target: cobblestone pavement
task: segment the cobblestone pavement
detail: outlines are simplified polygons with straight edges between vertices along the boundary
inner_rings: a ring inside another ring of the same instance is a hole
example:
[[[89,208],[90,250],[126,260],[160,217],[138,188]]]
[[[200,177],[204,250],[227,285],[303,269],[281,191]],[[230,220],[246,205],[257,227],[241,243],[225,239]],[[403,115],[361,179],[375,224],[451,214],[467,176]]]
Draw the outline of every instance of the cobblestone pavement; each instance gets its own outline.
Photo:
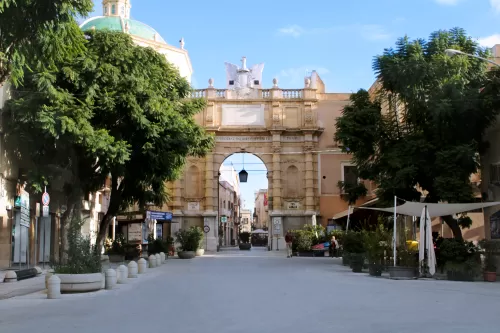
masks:
[[[286,258],[283,252],[268,252],[263,249],[253,249],[249,252],[234,250],[189,260],[170,259],[164,266],[149,270],[147,274],[128,284],[119,286],[116,290],[76,295],[65,295],[61,300],[48,300],[40,293],[0,301],[0,331],[4,333],[36,331],[40,333],[127,332],[223,333],[254,332],[320,333],[331,332],[398,332],[424,333],[499,332],[498,315],[500,304],[500,284],[455,282],[427,280],[396,281],[353,273],[341,265],[339,259],[325,258]]]

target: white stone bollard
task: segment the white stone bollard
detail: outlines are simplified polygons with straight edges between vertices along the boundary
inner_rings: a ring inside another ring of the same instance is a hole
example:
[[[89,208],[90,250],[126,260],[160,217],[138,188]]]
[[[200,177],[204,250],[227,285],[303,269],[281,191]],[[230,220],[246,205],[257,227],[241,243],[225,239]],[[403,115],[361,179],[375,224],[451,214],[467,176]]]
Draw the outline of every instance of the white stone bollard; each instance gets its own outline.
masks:
[[[60,292],[61,286],[61,282],[60,278],[56,275],[52,275],[48,280],[47,297],[49,299],[57,299],[61,298],[61,290]]]
[[[147,268],[147,261],[143,258],[142,258],[138,260],[138,274],[144,274],[146,272]]]
[[[17,275],[15,271],[10,270],[8,271],[7,271],[4,277],[4,282],[17,282]]]
[[[138,264],[134,261],[130,261],[128,265],[128,278],[137,278],[138,276]]]
[[[163,264],[167,263],[166,262],[166,257],[164,252],[160,252],[161,262]]]
[[[149,258],[149,268],[153,268],[156,267],[156,257],[154,255],[150,255]]]
[[[54,271],[53,270],[49,270],[46,272],[45,279],[45,286],[47,290],[48,288],[48,282],[50,278],[54,273]]]
[[[113,269],[108,269],[105,274],[105,289],[107,290],[111,290],[115,286],[116,280],[117,275],[115,270]]]
[[[120,265],[117,270],[117,277],[118,275],[117,282],[119,284],[125,284],[127,280],[128,276],[128,268],[124,265]]]
[[[155,255],[156,259],[156,266],[161,266],[163,262],[162,262],[160,254],[157,254]]]

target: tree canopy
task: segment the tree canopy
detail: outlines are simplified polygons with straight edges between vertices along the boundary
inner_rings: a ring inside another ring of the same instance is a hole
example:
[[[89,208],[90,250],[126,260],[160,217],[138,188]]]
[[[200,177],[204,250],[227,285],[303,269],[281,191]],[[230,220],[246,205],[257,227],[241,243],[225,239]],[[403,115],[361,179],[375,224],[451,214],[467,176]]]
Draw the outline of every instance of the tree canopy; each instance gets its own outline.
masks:
[[[93,0],[53,0],[49,1],[31,0],[0,0],[0,86],[10,77],[11,81],[16,85],[21,82],[27,68],[39,73],[46,68],[54,69],[57,63],[66,58],[80,54],[84,48],[84,41],[81,37],[82,33],[74,17],[87,15],[93,10]]]
[[[451,57],[445,54],[445,49],[456,49],[472,55],[488,57],[487,50],[483,49],[459,27],[447,31],[437,31],[431,34],[428,40],[421,39],[411,40],[407,37],[398,39],[394,48],[385,49],[383,53],[374,59],[373,68],[378,80],[371,91],[361,90],[351,96],[349,105],[344,108],[342,115],[337,121],[335,138],[352,157],[361,178],[374,181],[378,185],[377,195],[383,203],[389,204],[395,195],[406,200],[420,200],[423,189],[426,202],[438,202],[443,201],[452,203],[469,202],[474,199],[470,177],[479,170],[479,157],[489,146],[484,140],[485,130],[494,123],[500,109],[500,72],[496,69],[490,71],[484,61],[468,56]],[[470,226],[471,220],[464,216],[456,220],[450,216],[443,218],[458,239],[462,237],[460,227]]]
[[[174,66],[166,61],[165,57],[152,49],[134,45],[129,35],[120,32],[88,31],[86,49],[83,55],[57,64],[57,71],[30,76],[22,90],[16,92],[6,108],[10,115],[7,139],[21,157],[32,165],[37,174],[32,180],[42,182],[49,176],[53,178],[59,177],[62,169],[72,176],[65,179],[66,188],[80,200],[82,193],[102,188],[106,178],[111,177],[111,195],[108,211],[101,222],[98,243],[105,237],[109,221],[119,212],[136,203],[143,207],[147,201],[160,206],[168,199],[164,182],[176,180],[183,167],[187,156],[202,156],[213,147],[213,138],[195,123],[193,116],[204,108],[205,103],[202,99],[190,99],[191,87]]]

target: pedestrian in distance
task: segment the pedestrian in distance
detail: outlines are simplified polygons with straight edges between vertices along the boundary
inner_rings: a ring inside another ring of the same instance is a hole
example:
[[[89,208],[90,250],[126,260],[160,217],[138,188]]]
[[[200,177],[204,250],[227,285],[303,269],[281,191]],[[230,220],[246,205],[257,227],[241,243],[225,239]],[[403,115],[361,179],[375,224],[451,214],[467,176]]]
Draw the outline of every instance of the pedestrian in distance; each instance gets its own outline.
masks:
[[[293,237],[290,231],[291,230],[288,230],[285,236],[286,247],[287,253],[287,258],[292,258],[292,249]]]

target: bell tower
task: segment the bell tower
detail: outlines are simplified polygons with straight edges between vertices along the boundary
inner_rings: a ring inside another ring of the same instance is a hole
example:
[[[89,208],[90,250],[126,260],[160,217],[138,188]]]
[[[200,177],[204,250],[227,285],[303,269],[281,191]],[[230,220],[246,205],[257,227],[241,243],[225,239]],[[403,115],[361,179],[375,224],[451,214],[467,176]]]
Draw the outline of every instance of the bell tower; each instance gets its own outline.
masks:
[[[126,19],[130,19],[130,13],[131,5],[130,0],[103,0],[102,4],[103,6],[103,15],[106,16],[117,16]]]

